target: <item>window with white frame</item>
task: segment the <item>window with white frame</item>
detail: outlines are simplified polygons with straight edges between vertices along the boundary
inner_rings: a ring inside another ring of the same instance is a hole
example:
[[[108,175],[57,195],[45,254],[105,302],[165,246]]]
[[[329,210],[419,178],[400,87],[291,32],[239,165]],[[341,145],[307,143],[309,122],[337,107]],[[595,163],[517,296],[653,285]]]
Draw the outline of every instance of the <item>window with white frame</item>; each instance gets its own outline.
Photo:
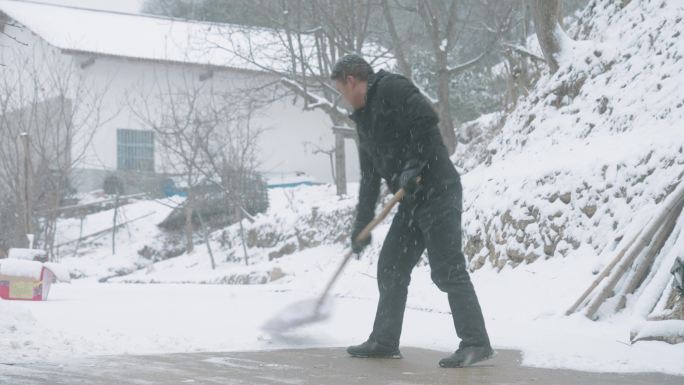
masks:
[[[141,171],[154,172],[154,132],[146,130],[117,129],[117,169],[124,171]]]

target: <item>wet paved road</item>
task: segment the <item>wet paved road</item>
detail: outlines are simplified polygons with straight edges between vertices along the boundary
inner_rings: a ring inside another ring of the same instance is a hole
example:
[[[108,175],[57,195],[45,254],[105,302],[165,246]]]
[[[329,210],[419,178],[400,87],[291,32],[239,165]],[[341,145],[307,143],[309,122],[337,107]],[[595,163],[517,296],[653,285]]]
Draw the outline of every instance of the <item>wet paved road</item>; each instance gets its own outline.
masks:
[[[624,385],[637,384],[684,385],[684,378],[659,374],[603,374],[521,367],[519,352],[499,350],[495,358],[477,366],[464,369],[440,369],[436,363],[445,353],[413,348],[403,348],[404,359],[398,360],[358,359],[348,357],[342,348],[327,348],[249,352],[171,354],[140,356],[104,356],[81,359],[65,364],[47,363],[0,365],[0,384],[6,385],[60,384],[116,385],[131,384],[149,385],[166,384],[241,384],[260,385],[289,384],[341,385],[356,384],[372,385],[379,384],[413,385],[424,384],[476,384],[480,385],[499,384],[542,384],[546,385],[585,384],[607,384]]]

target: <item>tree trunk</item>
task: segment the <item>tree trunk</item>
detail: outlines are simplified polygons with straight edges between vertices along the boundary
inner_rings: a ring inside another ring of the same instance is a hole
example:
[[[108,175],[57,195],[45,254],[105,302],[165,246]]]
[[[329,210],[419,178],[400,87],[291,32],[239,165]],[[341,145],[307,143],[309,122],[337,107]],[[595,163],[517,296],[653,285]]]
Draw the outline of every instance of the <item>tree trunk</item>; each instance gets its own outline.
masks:
[[[537,37],[544,56],[550,68],[551,73],[555,73],[559,67],[557,55],[562,51],[562,37],[564,33],[559,22],[559,18],[562,7],[562,0],[532,0],[533,4],[533,15]]]
[[[455,152],[457,140],[453,123],[453,118],[451,113],[449,100],[450,98],[450,87],[451,75],[448,69],[448,58],[447,53],[436,31],[432,35],[436,65],[435,70],[437,74],[437,97],[438,101],[435,106],[439,117],[439,127],[441,135],[450,155]]]
[[[188,190],[185,206],[186,226],[185,233],[186,231],[186,253],[190,253],[194,251],[193,234],[194,232],[192,220],[193,214],[193,195],[190,187]]]
[[[453,0],[447,5],[449,20],[444,20],[438,15],[441,11],[436,1],[421,1],[418,5],[418,13],[422,19],[429,37],[435,59],[434,70],[437,75],[437,102],[435,107],[440,120],[439,127],[441,135],[450,155],[455,152],[457,138],[454,129],[454,123],[450,108],[450,82],[454,75],[462,70],[450,70],[448,55],[456,38],[456,31],[452,17],[456,15],[457,1]]]
[[[246,267],[248,264],[249,266],[249,254],[248,254],[246,242],[244,228],[242,221],[243,219],[243,214],[241,209],[239,208],[243,205],[240,202],[236,208],[236,213],[240,228],[240,236],[243,250],[243,254]]]
[[[438,75],[439,79],[438,84],[438,97],[437,110],[440,120],[439,124],[442,137],[450,155],[454,153],[457,145],[457,139],[454,127],[453,117],[451,113],[449,100],[450,98],[450,91],[449,87],[450,81],[450,75],[445,71],[444,71]]]
[[[45,226],[45,230],[44,249],[47,251],[50,261],[56,261],[56,257],[54,247],[55,238],[57,227],[57,223],[59,215],[60,200],[60,192],[64,190],[61,186],[57,192],[53,192],[51,199],[52,199],[51,212],[45,216],[44,220]]]
[[[211,266],[212,270],[215,270],[216,266],[215,259],[213,253],[213,251],[210,244],[209,233],[209,232],[204,222],[203,218],[201,214],[201,211],[198,211],[198,218],[200,222],[200,224],[202,228],[203,236],[210,259]]]
[[[343,195],[347,194],[346,171],[346,159],[345,146],[344,135],[339,132],[335,132],[335,163],[336,169],[335,176],[335,180],[337,192],[337,195]]]
[[[388,31],[392,39],[392,51],[397,61],[397,65],[400,73],[406,77],[412,80],[412,73],[411,66],[406,58],[401,40],[397,31],[388,1],[389,0],[382,0],[381,3],[386,24],[387,24]]]

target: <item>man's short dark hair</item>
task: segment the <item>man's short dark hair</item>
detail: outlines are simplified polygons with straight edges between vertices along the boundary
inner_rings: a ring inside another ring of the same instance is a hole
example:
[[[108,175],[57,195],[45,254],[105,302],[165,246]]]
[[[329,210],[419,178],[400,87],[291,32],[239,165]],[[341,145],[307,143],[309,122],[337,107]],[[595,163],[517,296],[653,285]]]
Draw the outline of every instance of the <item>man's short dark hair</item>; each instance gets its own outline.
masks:
[[[367,81],[369,76],[374,73],[372,68],[368,62],[363,59],[360,55],[354,54],[348,54],[339,59],[333,68],[330,79],[345,82],[348,76],[352,76],[362,81]]]

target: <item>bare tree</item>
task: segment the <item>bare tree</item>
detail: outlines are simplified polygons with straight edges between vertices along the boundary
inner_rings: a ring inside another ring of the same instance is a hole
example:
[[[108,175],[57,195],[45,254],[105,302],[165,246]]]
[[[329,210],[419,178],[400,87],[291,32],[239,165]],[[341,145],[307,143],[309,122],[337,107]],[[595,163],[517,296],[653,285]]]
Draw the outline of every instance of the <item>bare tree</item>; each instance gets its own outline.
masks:
[[[472,4],[464,4],[460,1],[454,0],[445,1],[437,0],[418,0],[407,5],[397,1],[382,0],[381,4],[387,28],[392,41],[392,52],[396,58],[399,70],[406,77],[413,78],[416,66],[408,52],[417,50],[411,44],[416,42],[407,36],[401,36],[397,29],[395,19],[403,12],[408,12],[417,15],[422,24],[422,30],[417,34],[427,41],[427,47],[418,50],[424,53],[428,53],[431,58],[431,71],[435,77],[435,96],[430,97],[427,91],[423,91],[433,103],[440,118],[440,131],[450,153],[454,152],[457,142],[454,126],[455,122],[450,103],[451,95],[451,83],[454,78],[476,65],[483,59],[492,47],[493,40],[487,44],[483,44],[481,52],[475,56],[457,64],[453,64],[458,55],[458,43],[464,30],[469,22],[469,17],[472,12]],[[418,58],[414,55],[414,61]]]
[[[541,66],[545,63],[545,59],[532,52],[528,47],[528,38],[530,34],[532,18],[532,3],[527,0],[510,0],[495,2],[491,2],[484,0],[479,0],[479,7],[484,14],[480,17],[485,28],[496,37],[502,61],[495,61],[496,65],[502,65],[504,69],[497,74],[491,74],[492,77],[501,76],[505,82],[506,93],[501,99],[502,111],[513,111],[520,97],[526,96],[541,75]]]
[[[54,259],[54,242],[59,206],[71,189],[70,182],[74,168],[84,159],[96,130],[112,116],[103,116],[103,101],[109,86],[96,86],[80,76],[77,65],[72,60],[44,46],[6,49],[3,55],[4,75],[0,82],[0,191],[4,191],[14,204],[14,210],[0,212],[4,223],[14,223],[15,231],[5,232],[13,235],[5,240],[7,245],[26,246],[26,229],[35,228],[35,244],[41,244]],[[28,144],[28,154],[18,141],[22,133]],[[22,167],[21,162],[30,158],[30,163]]]
[[[165,67],[153,76],[152,84],[141,88],[151,90],[128,97],[130,108],[141,121],[155,133],[155,140],[162,148],[167,172],[182,176],[186,185],[187,195],[184,205],[186,249],[188,253],[194,250],[194,216],[199,216],[200,223],[204,224],[201,214],[195,211],[201,187],[218,186],[226,193],[232,205],[238,209],[239,216],[249,215],[245,209],[245,187],[258,166],[257,145],[263,128],[252,125],[252,116],[260,105],[245,91],[225,83],[219,75],[205,80],[192,71],[173,67]]]
[[[334,145],[328,148],[324,148],[322,145],[309,142],[308,141],[305,145],[313,155],[327,155],[330,165],[331,175],[333,180],[337,180],[335,173],[335,158],[336,148]]]
[[[167,3],[164,13],[275,28],[276,43],[289,52],[275,60],[288,67],[274,72],[284,76],[291,91],[303,97],[309,108],[323,109],[332,116],[337,115],[333,99],[328,98],[311,75],[322,74],[321,79],[325,80],[325,65],[343,53],[360,50],[353,42],[377,43],[388,48],[392,55],[395,70],[412,79],[424,89],[423,93],[431,99],[440,117],[440,128],[447,146],[456,139],[453,128],[459,124],[459,119],[468,120],[484,112],[492,112],[500,102],[504,110],[513,110],[518,99],[526,94],[540,76],[545,58],[527,48],[535,2],[531,0],[372,0],[345,2],[313,1],[223,0],[198,0],[199,13],[176,6],[169,8],[168,4],[176,4],[179,0],[148,0],[150,4]],[[255,41],[234,49],[268,70],[274,59],[249,55],[252,50],[273,52],[273,45]],[[324,48],[344,47],[336,53],[328,49],[321,56],[305,48],[314,36],[324,36],[324,40],[317,39],[315,43]],[[588,0],[566,0],[567,9],[574,11]],[[347,128],[352,125],[343,116],[338,120],[333,119],[333,127]],[[554,1],[541,1],[540,5],[545,6]],[[232,49],[231,44],[218,44]],[[345,135],[354,132],[342,130]],[[375,60],[375,55],[365,55]],[[344,159],[339,153],[335,158]],[[314,70],[307,74],[307,68]]]
[[[558,55],[564,50],[564,40],[570,39],[567,36],[560,23],[562,19],[562,0],[532,0],[533,6],[533,12],[537,37],[544,56],[550,68],[551,73],[555,73],[559,69]]]
[[[202,178],[199,168],[203,166],[203,148],[218,124],[215,120],[209,119],[202,98],[213,91],[204,88],[211,87],[210,83],[196,81],[192,76],[184,72],[180,82],[176,83],[173,74],[169,72],[169,67],[164,67],[161,75],[155,75],[153,84],[149,93],[135,97],[129,101],[130,108],[141,121],[155,132],[155,140],[164,150],[165,164],[169,171],[183,176],[187,190],[187,197],[184,204],[185,220],[186,252],[191,253],[194,249],[194,228],[192,219],[193,215],[195,190]]]
[[[350,111],[348,107],[339,104],[340,99],[329,78],[333,65],[343,55],[354,52],[363,54],[373,64],[387,59],[387,51],[371,41],[371,20],[378,15],[378,8],[370,1],[345,0],[341,1],[323,0],[305,1],[280,1],[277,6],[263,8],[263,18],[269,20],[268,24],[278,27],[267,31],[239,30],[219,26],[206,34],[211,47],[225,50],[258,68],[279,78],[284,89],[302,99],[304,110],[322,110],[330,118],[335,139],[335,174],[338,194],[346,194],[346,179],[344,143],[345,139],[356,139],[353,124],[348,117]],[[247,41],[243,38],[235,38],[235,33],[253,37]]]

